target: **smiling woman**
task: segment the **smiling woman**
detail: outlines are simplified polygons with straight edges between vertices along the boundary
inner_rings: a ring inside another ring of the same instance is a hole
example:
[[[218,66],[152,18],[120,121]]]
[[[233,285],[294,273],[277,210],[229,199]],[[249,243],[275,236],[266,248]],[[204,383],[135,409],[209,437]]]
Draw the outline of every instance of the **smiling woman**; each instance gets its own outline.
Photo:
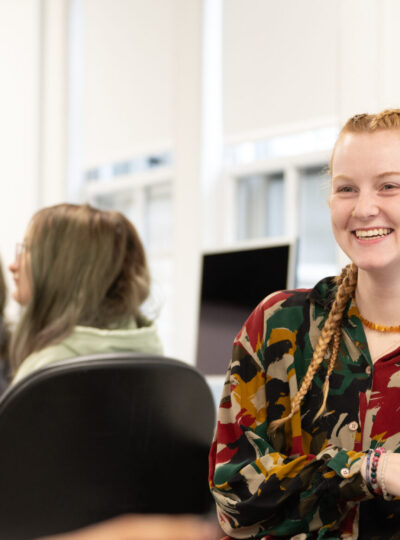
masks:
[[[400,496],[400,416],[397,412],[400,401],[400,110],[389,110],[375,115],[358,115],[350,119],[341,130],[332,154],[330,208],[333,232],[338,243],[353,262],[336,278],[325,278],[311,290],[278,291],[266,298],[254,311],[236,337],[220,408],[218,427],[210,455],[210,483],[217,505],[221,525],[227,533],[236,538],[262,537],[271,538],[331,539],[348,538],[394,540],[400,528],[400,501],[392,498]]]
[[[379,270],[386,273],[389,279],[393,271],[397,274],[400,257],[400,232],[397,227],[400,223],[400,132],[385,130],[372,133],[345,133],[336,147],[332,161],[332,189],[330,203],[333,231],[340,246],[360,270],[359,280],[366,269]]]

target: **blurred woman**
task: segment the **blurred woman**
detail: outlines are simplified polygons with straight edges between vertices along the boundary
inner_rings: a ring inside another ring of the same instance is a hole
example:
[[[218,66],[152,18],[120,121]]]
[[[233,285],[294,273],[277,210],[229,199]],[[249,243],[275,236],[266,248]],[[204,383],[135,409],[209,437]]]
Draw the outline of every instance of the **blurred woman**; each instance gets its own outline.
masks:
[[[17,245],[15,261],[9,266],[15,283],[14,299],[25,308],[12,338],[10,354],[14,381],[18,381],[32,371],[59,360],[90,354],[123,351],[133,351],[160,354],[162,349],[154,324],[147,320],[140,311],[140,306],[149,295],[150,277],[143,245],[133,224],[119,212],[98,210],[88,205],[61,204],[39,210],[32,218],[23,242]]]
[[[10,381],[9,356],[9,348],[10,336],[9,327],[5,315],[5,309],[7,298],[7,289],[4,277],[3,268],[0,262],[0,395],[5,391]]]

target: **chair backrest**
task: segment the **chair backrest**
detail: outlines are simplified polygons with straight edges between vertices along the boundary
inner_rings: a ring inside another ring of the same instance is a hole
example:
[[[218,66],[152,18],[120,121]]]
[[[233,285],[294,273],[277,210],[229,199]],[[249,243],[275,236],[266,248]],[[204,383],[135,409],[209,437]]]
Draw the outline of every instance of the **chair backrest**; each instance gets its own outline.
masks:
[[[214,428],[215,410],[213,399],[203,376],[194,368],[182,362],[162,357],[130,353],[87,356],[60,362],[33,373],[11,388],[0,401],[0,537],[9,540],[26,539],[71,530],[123,513],[207,513],[212,505],[207,482],[207,455]]]

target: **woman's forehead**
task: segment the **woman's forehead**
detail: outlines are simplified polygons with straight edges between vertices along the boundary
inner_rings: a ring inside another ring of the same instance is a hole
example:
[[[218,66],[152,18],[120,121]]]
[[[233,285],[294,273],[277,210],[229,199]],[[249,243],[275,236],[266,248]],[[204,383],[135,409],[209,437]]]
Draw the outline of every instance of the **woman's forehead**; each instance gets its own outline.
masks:
[[[400,130],[378,130],[378,131],[366,133],[346,133],[341,136],[336,145],[332,159],[332,176],[339,174],[347,174],[354,170],[368,171],[372,174],[380,175],[390,171],[400,171]]]

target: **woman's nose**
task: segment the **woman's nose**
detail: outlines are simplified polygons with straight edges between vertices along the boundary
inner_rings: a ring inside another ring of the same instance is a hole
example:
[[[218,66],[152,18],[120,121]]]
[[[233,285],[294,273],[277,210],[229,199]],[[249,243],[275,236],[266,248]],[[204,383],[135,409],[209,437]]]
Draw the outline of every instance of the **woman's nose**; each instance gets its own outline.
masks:
[[[18,267],[18,263],[17,260],[14,260],[13,262],[9,264],[8,268],[12,273],[16,272]]]
[[[352,212],[351,216],[361,219],[367,219],[375,216],[379,214],[379,206],[373,194],[369,193],[360,193],[358,197],[355,205]]]

